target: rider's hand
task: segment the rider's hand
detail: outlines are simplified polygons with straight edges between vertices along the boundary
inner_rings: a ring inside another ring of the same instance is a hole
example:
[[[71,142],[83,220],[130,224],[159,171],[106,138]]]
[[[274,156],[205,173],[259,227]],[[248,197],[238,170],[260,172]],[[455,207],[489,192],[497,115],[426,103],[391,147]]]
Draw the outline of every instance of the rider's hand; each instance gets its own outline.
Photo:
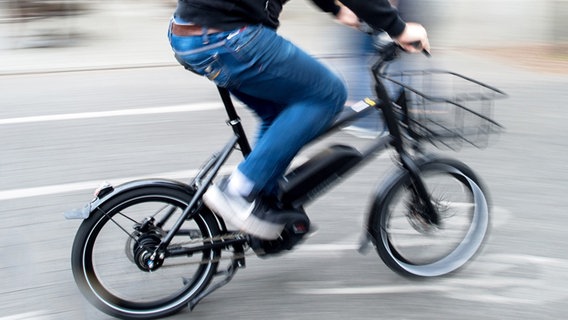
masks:
[[[356,14],[353,12],[348,8],[346,6],[340,5],[340,9],[337,15],[336,14],[336,19],[341,23],[347,26],[355,28],[359,28],[360,22],[360,21]]]
[[[416,23],[408,22],[402,34],[395,38],[394,39],[403,49],[409,52],[420,52],[423,50],[430,52],[430,46],[427,34],[425,28],[421,25]],[[420,46],[414,45],[419,41]]]

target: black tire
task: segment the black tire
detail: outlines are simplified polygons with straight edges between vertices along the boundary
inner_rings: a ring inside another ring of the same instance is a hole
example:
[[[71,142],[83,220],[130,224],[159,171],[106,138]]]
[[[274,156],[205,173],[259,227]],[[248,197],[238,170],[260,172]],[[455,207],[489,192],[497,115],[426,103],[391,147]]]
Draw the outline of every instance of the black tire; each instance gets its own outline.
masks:
[[[378,195],[371,211],[368,229],[380,257],[387,266],[401,275],[411,277],[432,277],[441,276],[454,272],[466,264],[481,248],[489,229],[489,200],[480,180],[468,166],[456,160],[436,158],[417,162],[421,176],[440,214],[440,224],[436,226],[422,218],[418,213],[422,208],[417,203],[408,172],[401,170],[384,188]]]
[[[126,319],[151,319],[163,317],[177,312],[188,305],[188,301],[209,285],[216,271],[221,250],[205,250],[200,254],[166,258],[160,268],[151,272],[144,271],[135,263],[139,246],[134,245],[141,243],[145,246],[155,245],[186,207],[192,196],[191,192],[174,187],[149,185],[120,193],[103,202],[79,228],[74,241],[72,251],[72,269],[75,280],[84,296],[95,306],[102,311],[115,317]],[[218,236],[220,232],[219,224],[211,212],[202,207],[194,219],[186,221],[181,228],[186,233],[174,236],[170,246],[184,242],[186,247],[191,237],[198,238],[194,246],[204,245],[199,239]],[[174,213],[161,228],[156,228],[150,233],[146,232],[144,237],[133,228],[149,216],[162,217],[169,208],[176,208]]]

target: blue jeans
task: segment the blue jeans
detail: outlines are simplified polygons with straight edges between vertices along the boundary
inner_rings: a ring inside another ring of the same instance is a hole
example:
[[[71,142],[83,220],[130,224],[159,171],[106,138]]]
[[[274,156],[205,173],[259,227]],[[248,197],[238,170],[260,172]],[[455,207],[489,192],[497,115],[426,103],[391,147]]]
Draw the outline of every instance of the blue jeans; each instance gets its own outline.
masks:
[[[253,193],[272,193],[276,190],[278,179],[283,176],[290,163],[301,148],[325,130],[342,109],[347,97],[346,87],[339,77],[319,62],[268,27],[254,25],[241,29],[201,36],[184,37],[169,35],[171,45],[174,51],[199,74],[206,76],[219,86],[228,88],[232,94],[244,103],[257,114],[261,121],[256,144],[244,161],[239,164],[238,169],[254,184]]]

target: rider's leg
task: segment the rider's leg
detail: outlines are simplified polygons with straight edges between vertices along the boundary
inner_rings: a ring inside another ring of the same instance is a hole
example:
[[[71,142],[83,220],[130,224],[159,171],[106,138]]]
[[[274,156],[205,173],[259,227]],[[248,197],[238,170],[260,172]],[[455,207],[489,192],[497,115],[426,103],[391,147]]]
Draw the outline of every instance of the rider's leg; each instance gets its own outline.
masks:
[[[204,36],[205,42],[195,37],[171,37],[172,46],[176,52],[199,73],[207,76],[219,85],[228,87],[235,95],[253,97],[255,101],[245,101],[262,118],[265,125],[261,131],[261,136],[250,155],[240,164],[238,170],[233,176],[238,178],[230,179],[227,187],[211,186],[204,196],[205,203],[219,214],[243,230],[263,238],[277,238],[284,224],[272,221],[269,212],[258,209],[264,207],[256,196],[268,189],[273,189],[276,182],[282,175],[293,158],[304,145],[323,131],[332,121],[342,108],[346,99],[346,88],[342,81],[332,72],[293,44],[277,35],[275,31],[261,26],[250,26],[227,34]],[[254,200],[251,204],[245,200]]]
[[[261,117],[264,124],[260,131],[261,135],[252,151],[229,180],[225,188],[210,187],[204,197],[205,202],[216,212],[243,230],[266,239],[277,238],[284,225],[269,211],[257,209],[264,207],[258,196],[267,190],[273,190],[277,182],[300,149],[326,129],[343,107],[347,94],[345,86],[339,77],[313,58],[288,41],[280,37],[272,30],[261,27],[254,27],[243,33],[242,38],[238,35],[226,44],[234,50],[233,56],[247,67],[235,66],[232,80],[239,84],[230,88],[231,92],[242,100]]]
[[[288,41],[280,37],[272,30],[264,29],[253,39],[254,43],[240,49],[239,54],[259,57],[249,72],[255,72],[255,77],[246,77],[249,81],[242,81],[239,87],[230,90],[257,113],[262,120],[261,135],[251,153],[239,166],[239,171],[254,183],[254,194],[272,187],[283,174],[291,161],[301,148],[327,128],[344,105],[346,98],[346,87],[339,77],[319,62]]]
[[[232,94],[246,105],[253,109],[259,118],[260,122],[258,126],[258,131],[256,137],[256,141],[260,140],[268,128],[269,128],[280,113],[286,106],[286,105],[248,95],[243,93],[239,91],[231,91]]]
[[[321,101],[311,100],[290,104],[284,108],[268,127],[263,120],[261,133],[251,153],[238,167],[238,171],[255,183],[253,193],[272,193],[278,181],[282,176],[292,160],[301,148],[327,128],[337,113],[337,109],[323,99]]]

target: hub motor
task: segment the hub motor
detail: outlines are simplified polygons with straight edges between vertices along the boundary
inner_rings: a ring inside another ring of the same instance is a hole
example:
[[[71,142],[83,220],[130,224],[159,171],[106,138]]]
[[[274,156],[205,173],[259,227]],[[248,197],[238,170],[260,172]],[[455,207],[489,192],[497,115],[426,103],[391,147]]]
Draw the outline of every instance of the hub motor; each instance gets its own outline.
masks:
[[[163,263],[163,258],[160,258],[159,255],[154,255],[155,251],[160,243],[162,239],[157,235],[153,233],[148,234],[144,234],[138,238],[137,243],[133,249],[134,258],[134,262],[140,270],[147,272],[156,271]]]

